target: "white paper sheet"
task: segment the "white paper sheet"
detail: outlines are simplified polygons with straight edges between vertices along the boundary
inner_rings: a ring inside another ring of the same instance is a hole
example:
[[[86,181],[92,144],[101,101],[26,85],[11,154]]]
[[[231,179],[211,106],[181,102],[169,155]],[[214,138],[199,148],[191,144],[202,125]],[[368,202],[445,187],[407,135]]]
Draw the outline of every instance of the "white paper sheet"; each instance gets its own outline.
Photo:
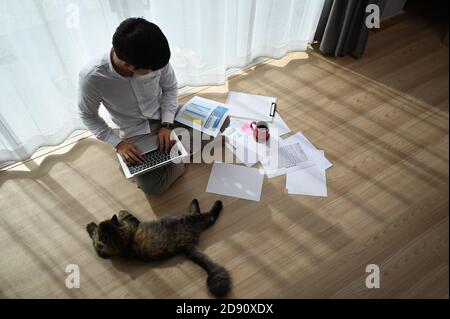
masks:
[[[207,187],[206,192],[245,199],[255,201],[260,201],[261,194],[264,175],[260,173],[260,170],[256,168],[251,168],[243,166],[230,164],[220,163],[215,162],[212,168]]]
[[[317,165],[307,168],[301,169],[291,173],[288,173],[286,179],[286,187],[288,191],[288,194],[292,194],[314,196],[327,197],[327,189],[326,174],[326,170],[322,168]]]
[[[254,165],[258,162],[258,158],[256,154],[252,152],[249,152],[249,150],[239,144],[233,145],[232,144],[227,142],[225,145],[236,157],[237,158],[248,167],[252,167]]]
[[[304,162],[308,161],[308,157],[301,147],[300,143],[290,143],[292,144],[281,145],[278,149],[277,155],[277,160],[271,161],[271,169],[273,170],[277,169],[290,167],[295,166],[300,163],[304,163]]]
[[[304,169],[306,167],[300,166],[292,166],[292,167],[277,169],[279,170],[273,170],[266,168],[264,168],[264,171],[266,175],[269,179],[283,175],[287,174],[288,173],[296,171],[300,169]]]
[[[312,152],[309,152],[312,156],[312,157],[316,164],[317,165],[323,169],[327,170],[329,168],[333,166],[333,165],[325,156],[325,152],[322,150],[317,150],[315,153],[315,155],[312,155]],[[306,151],[307,152],[308,154],[308,151]]]
[[[282,138],[272,141],[267,149],[267,153],[265,157],[260,157],[265,172],[268,178],[276,177],[284,174],[315,165],[314,160],[307,155],[303,150],[301,144],[294,138],[291,137],[284,140]],[[278,156],[278,161],[275,157]]]
[[[275,128],[277,130],[278,136],[281,136],[291,132],[290,128],[288,126],[283,119],[279,113],[280,112],[276,112],[275,116],[272,122],[269,123],[269,126],[272,132],[275,132]]]
[[[321,150],[318,150],[300,131],[292,136],[285,140],[294,139],[299,142],[302,146],[303,150],[305,151],[309,158],[311,158],[316,164],[317,165],[324,169],[329,169],[332,165],[332,163],[328,161],[325,156],[325,152]]]
[[[274,97],[269,97],[238,92],[229,92],[227,103],[230,108],[230,116],[260,121],[265,121],[272,122],[274,118],[270,116],[272,109],[272,103],[276,103],[277,99]]]

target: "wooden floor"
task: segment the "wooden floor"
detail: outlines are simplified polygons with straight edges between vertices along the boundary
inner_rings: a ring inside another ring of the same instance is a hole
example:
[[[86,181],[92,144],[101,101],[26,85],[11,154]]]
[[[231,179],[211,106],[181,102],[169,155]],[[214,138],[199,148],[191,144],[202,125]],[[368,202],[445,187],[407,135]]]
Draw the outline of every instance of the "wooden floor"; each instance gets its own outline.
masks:
[[[205,285],[206,276],[199,267],[181,258],[152,264],[104,260],[95,255],[85,229],[86,223],[108,217],[121,209],[128,209],[144,220],[186,212],[191,198],[198,198],[202,207],[207,208],[218,198],[224,202],[223,213],[217,223],[203,235],[200,247],[215,260],[226,267],[233,277],[233,298],[420,298],[448,298],[449,294],[449,182],[448,49],[429,25],[416,19],[405,19],[371,35],[365,57],[357,61],[352,58],[326,59],[314,52],[290,54],[283,59],[256,66],[234,77],[224,86],[206,88],[198,94],[225,102],[228,90],[279,96],[279,112],[294,132],[301,131],[335,164],[327,173],[329,195],[326,199],[286,194],[284,176],[264,181],[262,199],[259,203],[205,193],[211,164],[190,164],[186,173],[167,194],[149,199],[122,175],[112,149],[92,138],[87,138],[40,158],[0,173],[0,298],[83,297],[196,298],[209,297]],[[65,269],[68,264],[80,265],[81,288],[69,290],[65,286]],[[378,264],[381,270],[381,288],[368,290],[365,285],[367,264]]]

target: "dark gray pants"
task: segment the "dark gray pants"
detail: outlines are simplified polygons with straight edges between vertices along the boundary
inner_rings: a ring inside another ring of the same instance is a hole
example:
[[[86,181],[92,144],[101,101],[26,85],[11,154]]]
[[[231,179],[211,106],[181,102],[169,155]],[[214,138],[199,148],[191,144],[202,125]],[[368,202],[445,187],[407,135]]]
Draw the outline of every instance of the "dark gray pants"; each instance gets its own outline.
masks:
[[[155,195],[160,194],[168,190],[173,183],[180,177],[181,177],[185,170],[185,163],[171,163],[144,174],[136,176],[135,180],[139,188],[148,195]],[[192,141],[193,133],[193,129],[184,125],[175,122],[175,132],[179,129],[183,128],[189,131],[191,137],[191,141],[189,141],[190,146],[187,146],[186,142],[182,140],[183,145],[192,152],[198,150],[193,150],[193,145]],[[160,127],[160,120],[150,120],[150,124],[151,134],[154,135],[158,134]],[[228,116],[221,128],[221,133],[228,127],[230,122],[229,118]],[[201,149],[212,140],[212,138],[208,140],[202,140],[201,145]],[[140,137],[135,137],[127,139],[130,143],[135,139]]]

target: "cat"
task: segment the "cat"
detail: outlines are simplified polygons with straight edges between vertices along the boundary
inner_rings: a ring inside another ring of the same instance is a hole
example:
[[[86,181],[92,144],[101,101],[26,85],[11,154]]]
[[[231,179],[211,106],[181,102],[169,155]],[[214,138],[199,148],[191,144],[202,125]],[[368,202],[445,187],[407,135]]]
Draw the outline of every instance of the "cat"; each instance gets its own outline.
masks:
[[[221,201],[216,201],[210,211],[206,213],[201,213],[198,200],[194,199],[190,204],[189,215],[161,218],[157,220],[148,222],[141,222],[137,218],[127,211],[123,210],[109,220],[102,221],[98,225],[93,222],[86,226],[87,231],[93,242],[94,249],[100,257],[105,258],[121,255],[146,261],[161,260],[181,253],[200,266],[208,273],[207,286],[212,295],[218,298],[222,298],[228,294],[231,286],[229,274],[226,269],[212,261],[196,247],[198,243],[200,234],[215,223],[223,206]]]

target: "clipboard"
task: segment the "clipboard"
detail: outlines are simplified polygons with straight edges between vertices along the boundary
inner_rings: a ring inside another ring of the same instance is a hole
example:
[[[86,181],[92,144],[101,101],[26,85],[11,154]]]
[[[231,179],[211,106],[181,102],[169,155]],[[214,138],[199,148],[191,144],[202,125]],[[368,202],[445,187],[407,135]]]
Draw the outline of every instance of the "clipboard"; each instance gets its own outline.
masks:
[[[277,103],[277,98],[251,94],[239,92],[230,91],[228,97],[227,104],[230,108],[229,116],[234,117],[243,118],[252,120],[272,122],[274,118],[276,113]]]

